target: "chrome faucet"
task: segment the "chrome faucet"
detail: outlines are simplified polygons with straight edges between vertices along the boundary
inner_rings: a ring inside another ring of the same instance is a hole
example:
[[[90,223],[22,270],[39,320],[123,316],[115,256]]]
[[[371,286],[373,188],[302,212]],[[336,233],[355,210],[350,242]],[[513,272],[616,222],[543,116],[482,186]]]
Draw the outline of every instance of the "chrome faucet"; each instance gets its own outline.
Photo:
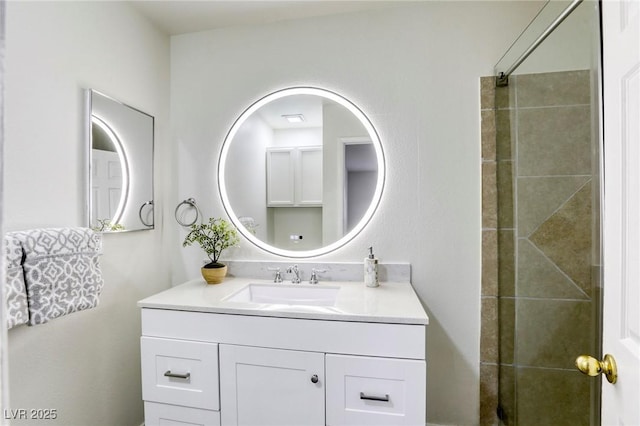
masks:
[[[292,283],[298,284],[301,282],[300,275],[300,271],[298,268],[297,263],[296,265],[290,266],[287,268],[286,272],[294,274],[294,275],[291,280]]]
[[[280,283],[283,281],[281,275],[280,268],[278,267],[274,268],[267,268],[267,270],[275,272],[273,282],[276,283]]]
[[[326,272],[326,270],[320,269],[312,268],[312,272],[309,281],[310,284],[318,284],[319,281],[318,280],[317,273],[321,273]]]

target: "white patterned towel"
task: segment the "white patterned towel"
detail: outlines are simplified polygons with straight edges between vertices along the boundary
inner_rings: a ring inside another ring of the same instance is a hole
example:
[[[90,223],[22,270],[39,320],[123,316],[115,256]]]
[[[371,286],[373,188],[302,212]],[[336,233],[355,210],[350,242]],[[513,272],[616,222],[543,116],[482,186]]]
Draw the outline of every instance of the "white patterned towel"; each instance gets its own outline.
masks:
[[[98,259],[102,251],[101,235],[87,228],[48,228],[17,232],[13,233],[20,241],[25,254],[24,267],[29,311],[29,325],[33,325],[45,323],[52,319],[74,312],[97,306],[104,282],[100,269]]]
[[[24,274],[22,266],[23,251],[19,240],[9,233],[5,237],[5,246],[7,267],[6,274],[5,290],[6,314],[6,324],[8,329],[24,324],[28,323],[28,312],[27,297],[24,278]]]

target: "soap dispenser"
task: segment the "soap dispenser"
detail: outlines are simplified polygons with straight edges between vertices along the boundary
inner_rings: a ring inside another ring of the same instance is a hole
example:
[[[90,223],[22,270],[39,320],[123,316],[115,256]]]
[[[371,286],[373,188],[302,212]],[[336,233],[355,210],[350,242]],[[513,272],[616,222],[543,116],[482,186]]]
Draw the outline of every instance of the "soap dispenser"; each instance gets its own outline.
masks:
[[[364,282],[367,287],[379,287],[378,274],[378,259],[375,258],[373,252],[373,248],[369,246],[369,253],[368,257],[364,259]]]

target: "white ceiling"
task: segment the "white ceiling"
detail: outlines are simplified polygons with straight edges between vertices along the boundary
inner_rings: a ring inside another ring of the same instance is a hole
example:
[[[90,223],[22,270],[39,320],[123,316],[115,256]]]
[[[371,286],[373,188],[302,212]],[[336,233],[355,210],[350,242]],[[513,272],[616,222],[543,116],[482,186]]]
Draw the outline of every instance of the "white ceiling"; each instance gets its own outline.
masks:
[[[180,34],[233,26],[262,24],[288,20],[392,7],[412,2],[417,0],[308,0],[286,1],[255,0],[128,0],[134,7],[153,22],[160,29],[170,35]]]

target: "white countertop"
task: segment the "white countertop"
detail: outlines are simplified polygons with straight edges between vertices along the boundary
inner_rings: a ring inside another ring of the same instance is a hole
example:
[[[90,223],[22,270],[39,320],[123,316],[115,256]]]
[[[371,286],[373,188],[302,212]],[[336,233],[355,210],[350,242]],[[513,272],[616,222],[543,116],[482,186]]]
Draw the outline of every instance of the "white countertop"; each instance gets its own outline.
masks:
[[[274,284],[267,280],[235,277],[227,277],[222,284],[208,285],[201,279],[190,281],[139,301],[137,306],[144,308],[261,316],[309,319],[427,325],[428,317],[410,283],[402,282],[381,282],[379,287],[369,289],[361,282],[339,282],[333,281],[312,285],[316,287],[327,286],[340,287],[334,306],[310,306],[275,304],[262,304],[238,302],[231,302],[224,299],[251,283]],[[295,286],[310,286],[303,283]]]

